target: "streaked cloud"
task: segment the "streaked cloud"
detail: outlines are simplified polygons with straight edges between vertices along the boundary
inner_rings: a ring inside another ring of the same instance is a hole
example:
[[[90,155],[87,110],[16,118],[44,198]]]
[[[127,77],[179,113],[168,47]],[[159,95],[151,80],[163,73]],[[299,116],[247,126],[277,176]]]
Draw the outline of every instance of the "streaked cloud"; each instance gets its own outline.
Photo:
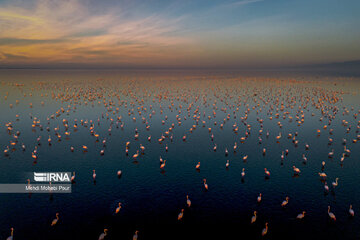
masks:
[[[347,5],[339,6],[335,0],[326,0],[327,8],[325,12],[322,3],[314,3],[310,0],[278,1],[263,0],[191,1],[175,1],[163,2],[159,1],[117,0],[100,1],[88,0],[30,0],[26,1],[16,0],[4,0],[0,5],[0,64],[12,65],[21,64],[52,64],[109,65],[114,66],[195,67],[280,66],[288,64],[301,64],[360,59],[360,45],[357,40],[360,36],[357,24],[360,20],[360,15],[355,14],[360,7],[357,1],[349,0]],[[306,3],[313,5],[311,9],[305,7]]]
[[[161,54],[161,49],[177,46],[171,50],[177,55],[191,41],[183,37],[174,35],[178,28],[178,24],[181,18],[168,19],[158,14],[150,14],[141,18],[131,19],[124,17],[126,10],[117,8],[102,14],[97,14],[75,0],[63,1],[39,0],[34,3],[34,9],[26,10],[18,6],[0,7],[0,26],[5,30],[0,32],[0,50],[3,54],[2,62],[10,62],[19,60],[9,56],[20,54],[24,56],[23,60],[36,62],[49,61],[70,61],[82,59],[92,62],[100,61],[104,63],[109,62],[129,62],[133,59],[135,64],[141,59],[145,65],[146,60],[161,55],[165,59],[152,59],[152,61],[166,61],[166,54]]]
[[[241,1],[237,1],[231,4],[231,5],[236,6],[246,5],[249,4],[259,2],[265,1],[263,0],[243,0]]]
[[[0,38],[0,46],[3,45],[18,45],[16,46],[27,45],[42,44],[51,43],[58,43],[68,41],[65,39],[30,39],[12,38]]]

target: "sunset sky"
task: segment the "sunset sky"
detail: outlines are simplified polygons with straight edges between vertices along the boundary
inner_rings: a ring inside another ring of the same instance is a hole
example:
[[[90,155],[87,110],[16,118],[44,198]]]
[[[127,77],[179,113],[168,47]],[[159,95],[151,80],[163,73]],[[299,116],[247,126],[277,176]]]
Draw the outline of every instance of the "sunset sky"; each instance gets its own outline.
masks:
[[[217,67],[221,68],[280,67],[356,60],[360,60],[360,0],[247,0],[231,1],[203,0],[199,1],[191,0],[172,1],[158,0],[126,0],[122,1],[62,0],[57,1],[47,0],[0,0],[0,66],[61,67],[68,66],[95,67]]]

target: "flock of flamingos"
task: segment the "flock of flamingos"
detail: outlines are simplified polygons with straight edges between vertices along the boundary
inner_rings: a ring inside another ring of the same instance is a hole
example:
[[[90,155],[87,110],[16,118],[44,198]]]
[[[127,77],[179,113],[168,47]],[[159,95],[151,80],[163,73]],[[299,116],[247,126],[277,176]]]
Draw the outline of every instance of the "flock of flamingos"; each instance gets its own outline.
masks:
[[[342,119],[344,132],[356,131],[356,138],[342,138],[343,150],[340,159],[334,159],[342,165],[351,154],[349,143],[355,144],[359,139],[360,122],[357,118],[360,110],[341,105],[344,92],[320,87],[303,87],[304,81],[295,80],[257,79],[259,86],[252,85],[253,79],[243,79],[229,79],[224,81],[213,79],[209,80],[159,81],[131,81],[116,83],[112,81],[101,79],[85,82],[65,80],[61,82],[37,82],[29,88],[27,84],[1,83],[11,87],[15,91],[20,91],[25,96],[32,96],[33,92],[39,91],[44,98],[51,98],[64,105],[43,119],[34,115],[24,116],[19,112],[12,121],[5,123],[10,139],[3,151],[4,156],[10,156],[15,148],[27,152],[34,162],[41,161],[41,148],[47,144],[51,145],[68,138],[77,132],[77,128],[84,128],[102,147],[98,155],[106,155],[107,136],[117,128],[123,129],[127,127],[127,121],[132,121],[144,125],[147,131],[151,128],[150,120],[156,115],[162,120],[153,124],[168,126],[163,132],[158,132],[158,136],[151,136],[145,131],[133,130],[134,136],[127,136],[128,140],[123,148],[124,153],[134,160],[141,162],[141,156],[146,153],[146,142],[138,143],[139,135],[146,135],[147,141],[156,141],[168,151],[168,143],[175,139],[186,142],[198,128],[205,128],[213,142],[213,151],[219,151],[214,130],[232,124],[232,130],[238,139],[233,145],[225,148],[225,157],[231,152],[241,152],[241,146],[251,134],[257,136],[259,144],[266,138],[276,142],[287,141],[305,150],[301,162],[313,161],[306,158],[306,151],[311,151],[313,146],[299,140],[300,132],[282,132],[283,122],[290,122],[295,125],[302,126],[307,118],[319,116],[323,126],[318,129],[312,129],[314,136],[328,134],[328,145],[334,144],[332,122],[337,118],[351,114],[356,122],[356,127]],[[48,138],[36,137],[34,144],[29,146],[22,143],[21,130],[16,128],[16,121],[29,117],[33,120],[31,128],[48,132]],[[335,180],[329,182],[326,167],[327,159],[337,158],[332,149],[323,159],[318,174],[326,193],[331,191],[341,184],[341,179],[331,176]],[[104,112],[97,112],[98,118],[93,120],[83,119],[70,119],[69,115],[80,107],[95,105],[104,106]],[[184,206],[175,217],[181,222],[186,212],[186,208],[192,208],[191,196],[187,195],[184,199]],[[174,136],[173,130],[186,121],[192,122],[192,127],[180,136]],[[262,127],[265,121],[277,122],[278,131],[274,132]],[[70,151],[89,151],[89,146],[80,144],[67,147]],[[158,156],[160,170],[164,171],[171,160],[164,160],[164,156]],[[48,226],[54,227],[62,222],[61,213],[56,213],[54,220]],[[263,222],[263,229],[259,234],[265,237],[271,229],[268,222]],[[325,213],[331,221],[336,221],[336,213],[331,211],[330,205]],[[202,191],[212,191],[211,184],[204,177]],[[278,206],[284,208],[292,202],[288,195]],[[256,222],[259,212],[255,210],[248,220],[252,224]],[[107,132],[97,132],[97,126],[109,123]],[[38,108],[48,103],[44,100],[39,104],[27,103],[29,108]],[[302,167],[293,165],[293,174],[301,176]],[[264,168],[264,177],[269,180],[272,176],[271,169]],[[169,122],[169,116],[163,113],[165,109],[175,116],[176,121]],[[279,159],[283,162],[289,153],[289,149],[284,149]],[[196,160],[193,166],[194,171],[201,169],[201,160]],[[108,235],[108,228],[104,230],[97,239],[106,239]],[[121,214],[122,203],[118,202],[117,208],[113,210],[115,214]],[[256,122],[250,122],[247,117],[251,113],[257,115]],[[307,216],[303,209],[296,217],[299,221]],[[54,128],[49,127],[51,122],[60,120],[62,124]],[[14,102],[8,103],[10,108],[16,109],[19,99]],[[239,174],[243,180],[247,177],[246,167]],[[97,177],[95,168],[89,175],[95,182]],[[351,204],[348,209],[349,216],[355,217],[354,211]],[[265,156],[271,149],[260,147],[261,153]],[[256,133],[251,127],[258,123],[261,129]],[[224,160],[224,168],[231,168],[230,160]],[[254,201],[261,203],[263,197],[261,192]],[[138,239],[141,229],[133,234],[133,240]],[[13,239],[14,228],[11,228],[8,240]],[[247,155],[242,155],[241,160],[245,162],[249,160]],[[1,98],[6,101],[11,93],[8,92]],[[118,168],[114,177],[122,175],[122,171]],[[70,181],[75,184],[76,173],[74,172]],[[220,113],[225,114],[223,120],[216,116]],[[309,111],[310,106],[318,112]],[[108,119],[105,123],[101,119]]]

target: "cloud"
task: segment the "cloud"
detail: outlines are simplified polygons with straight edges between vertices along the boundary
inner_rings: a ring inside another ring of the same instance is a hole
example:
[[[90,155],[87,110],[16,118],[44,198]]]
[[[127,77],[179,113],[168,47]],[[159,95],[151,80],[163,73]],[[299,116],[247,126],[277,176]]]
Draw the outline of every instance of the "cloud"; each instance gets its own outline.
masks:
[[[273,65],[322,61],[327,59],[333,61],[359,58],[359,31],[355,31],[358,15],[348,13],[357,8],[350,6],[339,9],[337,5],[329,4],[329,16],[311,14],[322,9],[322,5],[314,6],[314,10],[302,9],[281,1],[275,3],[273,11],[268,11],[265,0],[212,1],[173,1],[167,4],[162,1],[119,1],[69,0],[10,0],[0,1],[0,64],[6,65],[17,64],[71,64],[75,63],[108,66],[219,66]],[[338,11],[343,13],[342,17],[334,17]],[[301,6],[300,0],[296,5]]]
[[[250,4],[258,2],[261,2],[265,0],[241,0],[243,1],[238,1],[231,4],[233,6],[238,6]]]
[[[88,37],[99,36],[106,35],[107,31],[106,29],[96,29],[94,30],[86,30],[81,32],[81,31],[73,33],[74,34],[70,34],[66,37],[73,38],[77,38]]]
[[[169,50],[169,46],[174,55],[192,41],[177,34],[182,17],[170,18],[163,15],[152,13],[130,18],[125,6],[113,8],[106,11],[98,11],[76,0],[59,1],[49,0],[36,0],[28,10],[18,5],[12,5],[0,6],[0,51],[5,51],[9,54],[23,56],[22,60],[30,62],[42,62],[55,61],[64,62],[79,59],[86,61],[117,62],[142,61],[166,61],[166,55],[161,53],[163,48]],[[16,63],[19,59],[15,58],[3,57],[1,61]],[[153,59],[161,55],[164,59]]]
[[[15,45],[19,46],[26,45],[40,44],[49,43],[58,43],[63,42],[66,40],[58,39],[30,39],[12,38],[0,38],[0,46],[3,45]]]
[[[36,24],[42,24],[43,22],[44,21],[40,18],[18,14],[15,12],[3,10],[4,11],[0,11],[0,19],[4,21],[9,20],[7,21],[19,20],[28,22],[32,22]]]
[[[18,55],[5,53],[0,52],[0,57],[1,55],[0,59],[13,60],[23,60],[27,59],[27,57],[22,55]]]

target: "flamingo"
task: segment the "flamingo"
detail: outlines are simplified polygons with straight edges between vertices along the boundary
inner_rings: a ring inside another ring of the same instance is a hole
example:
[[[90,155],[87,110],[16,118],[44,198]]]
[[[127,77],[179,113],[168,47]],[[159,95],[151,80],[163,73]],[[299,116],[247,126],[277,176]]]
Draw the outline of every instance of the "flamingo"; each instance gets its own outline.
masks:
[[[204,178],[203,180],[205,189],[208,190],[208,184],[206,183],[206,179]]]
[[[334,149],[332,149],[332,151],[328,153],[328,157],[331,158],[333,157],[334,153]]]
[[[133,159],[136,160],[136,159],[139,155],[139,150],[137,150],[137,152],[133,155]]]
[[[261,192],[257,198],[257,202],[260,203],[262,199],[262,194]]]
[[[246,177],[245,176],[245,168],[243,168],[241,174],[242,178]]]
[[[327,176],[326,173],[322,172],[323,173],[319,173],[320,178],[325,179],[326,179]]]
[[[188,195],[186,196],[187,200],[187,204],[189,208],[191,206],[191,202]]]
[[[281,131],[278,136],[276,136],[277,141],[278,140],[282,137],[281,133]]]
[[[328,186],[326,181],[324,185],[324,189],[327,193],[329,190],[329,186]]]
[[[163,169],[165,167],[166,161],[165,159],[161,165],[160,164],[160,169]]]
[[[96,173],[94,169],[93,171],[93,179],[95,182],[96,178]]]
[[[9,146],[8,145],[4,151],[4,154],[7,156],[10,150]]]
[[[293,167],[294,173],[295,175],[299,175],[301,171],[300,170],[300,169],[295,167],[294,165]]]
[[[346,155],[349,155],[351,153],[350,149],[347,149],[345,145],[344,147],[344,151]]]
[[[197,166],[196,164],[196,169],[198,169],[199,171],[200,167],[200,162],[198,162]]]
[[[265,227],[262,231],[262,236],[266,235],[268,231],[268,222],[266,222],[265,225]]]
[[[281,204],[282,207],[284,207],[288,204],[289,200],[289,199],[288,195],[283,202]]]
[[[73,176],[71,178],[71,182],[74,182],[75,180],[75,172],[73,172]]]
[[[229,160],[227,160],[226,164],[226,168],[230,167],[229,166]]]
[[[133,240],[137,240],[138,238],[138,232],[140,231],[136,230],[133,236]]]
[[[331,220],[332,220],[336,221],[336,217],[335,217],[334,213],[330,212],[330,206],[328,206],[328,214]]]
[[[338,185],[338,179],[340,178],[336,178],[334,183],[333,181],[332,184],[333,188],[337,187]]]
[[[121,201],[120,203],[119,201],[118,206],[116,209],[115,213],[118,214],[120,211],[122,206],[121,205]]]
[[[303,153],[303,162],[306,163],[307,162],[307,158]]]
[[[345,153],[343,153],[341,159],[340,158],[341,163],[344,161],[345,157]]]
[[[178,215],[178,220],[180,220],[184,217],[183,216],[184,209],[181,209],[181,211]]]
[[[270,177],[270,172],[266,169],[268,168],[264,168],[265,174],[266,177]]]
[[[301,212],[303,213],[298,214],[296,218],[299,219],[303,219],[305,216],[306,211]]]
[[[254,211],[253,214],[254,214],[251,219],[251,224],[255,222],[257,218],[257,211]]]
[[[7,239],[8,240],[13,240],[13,236],[14,228],[9,229],[11,230],[11,234],[10,235]]]
[[[120,170],[118,170],[117,175],[119,178],[122,174],[122,171]]]
[[[104,229],[104,232],[100,234],[99,238],[97,239],[100,240],[104,240],[107,235],[107,233],[108,229]]]
[[[354,217],[354,209],[353,211],[352,206],[350,203],[349,212],[350,216],[353,217]]]
[[[56,218],[54,219],[53,220],[51,224],[51,226],[55,226],[57,223],[59,219],[59,213],[56,213]]]

